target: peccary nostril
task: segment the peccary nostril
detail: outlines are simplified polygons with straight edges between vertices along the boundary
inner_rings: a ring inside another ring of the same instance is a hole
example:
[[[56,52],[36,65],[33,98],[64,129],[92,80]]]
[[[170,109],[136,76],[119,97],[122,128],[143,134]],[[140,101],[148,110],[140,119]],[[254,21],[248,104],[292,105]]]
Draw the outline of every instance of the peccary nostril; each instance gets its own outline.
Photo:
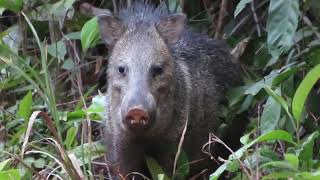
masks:
[[[139,125],[146,125],[148,123],[149,117],[149,116],[147,112],[141,109],[135,108],[136,109],[132,109],[127,113],[126,118],[125,118],[128,123],[132,125],[136,124]]]

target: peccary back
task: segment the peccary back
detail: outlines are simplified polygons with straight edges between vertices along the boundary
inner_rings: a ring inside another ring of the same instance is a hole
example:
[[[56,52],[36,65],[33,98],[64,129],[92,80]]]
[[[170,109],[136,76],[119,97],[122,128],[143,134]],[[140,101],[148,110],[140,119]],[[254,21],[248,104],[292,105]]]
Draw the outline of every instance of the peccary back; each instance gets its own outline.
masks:
[[[186,124],[187,130],[184,137],[183,148],[187,154],[190,162],[204,158],[209,159],[201,150],[202,146],[207,142],[209,132],[215,133],[221,124],[221,104],[225,97],[225,92],[232,86],[241,85],[241,79],[237,67],[232,63],[229,51],[222,42],[208,38],[207,36],[192,32],[185,24],[186,18],[184,14],[172,14],[161,8],[142,3],[134,3],[131,7],[121,10],[117,16],[98,16],[101,34],[110,51],[109,63],[107,72],[108,76],[108,95],[105,140],[107,144],[107,161],[118,170],[114,175],[135,172],[146,173],[145,158],[146,154],[155,158],[169,175],[172,172],[176,150]],[[214,167],[215,161],[204,160],[191,166],[191,174],[197,173],[202,168]],[[236,139],[239,139],[239,135],[232,132]],[[220,152],[212,152],[218,155]]]

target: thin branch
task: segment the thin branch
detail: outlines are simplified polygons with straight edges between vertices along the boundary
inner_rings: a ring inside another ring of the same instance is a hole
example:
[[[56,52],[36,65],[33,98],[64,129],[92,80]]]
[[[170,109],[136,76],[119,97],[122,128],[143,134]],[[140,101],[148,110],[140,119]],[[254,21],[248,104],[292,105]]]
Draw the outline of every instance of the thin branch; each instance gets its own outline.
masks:
[[[217,27],[215,34],[215,38],[217,38],[221,39],[223,36],[223,27],[224,21],[227,5],[227,0],[221,0],[219,15],[219,17]]]
[[[257,31],[258,37],[261,37],[261,28],[260,28],[258,16],[257,17],[256,10],[254,4],[254,0],[251,2],[251,9],[254,21],[256,25],[256,29]]]
[[[310,20],[307,16],[303,16],[303,22],[309,26],[313,28],[314,27],[316,26],[313,26],[312,22]],[[318,37],[316,38],[320,39],[320,33],[318,31],[314,31],[314,34]]]
[[[217,142],[223,145],[230,153],[234,155],[236,153],[228,146],[219,138],[212,133],[211,134],[212,142]],[[246,174],[249,179],[251,176],[246,167],[244,163],[236,156],[235,157],[239,162],[242,168]],[[220,159],[222,159],[221,157]]]
[[[188,121],[188,112],[185,113],[186,119],[185,126],[182,133],[178,147],[177,153],[176,153],[175,157],[173,171],[173,175],[172,173],[173,177],[174,177],[176,169],[178,159],[180,155],[182,147],[184,140],[185,134],[187,129]]]
[[[116,14],[118,13],[118,10],[116,0],[112,0],[113,5],[113,9],[114,9],[113,13]]]

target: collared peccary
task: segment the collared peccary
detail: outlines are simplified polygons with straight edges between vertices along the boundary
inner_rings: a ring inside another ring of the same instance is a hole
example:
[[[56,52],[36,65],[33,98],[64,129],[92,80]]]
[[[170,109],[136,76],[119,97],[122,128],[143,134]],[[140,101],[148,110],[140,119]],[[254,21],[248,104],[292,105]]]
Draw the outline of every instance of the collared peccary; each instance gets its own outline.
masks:
[[[180,13],[174,14],[160,7],[155,7],[149,4],[138,2],[125,9],[120,10],[117,15],[99,15],[98,20],[102,37],[110,51],[107,74],[108,86],[107,90],[108,98],[105,133],[105,141],[107,145],[107,161],[118,170],[114,175],[120,174],[124,175],[131,172],[146,173],[145,154],[155,158],[168,174],[172,173],[176,151],[186,123],[187,127],[183,143],[183,149],[186,153],[190,162],[195,161],[197,162],[190,164],[190,173],[195,174],[206,168],[214,167],[215,162],[201,151],[202,146],[207,142],[209,132],[215,133],[221,124],[220,114],[222,110],[220,105],[225,99],[225,93],[232,86],[241,85],[241,79],[237,66],[232,63],[229,51],[222,42],[209,38],[205,35],[193,32],[186,25],[186,16]],[[225,133],[228,140],[234,137],[238,142],[240,135],[236,132],[241,132],[244,128],[240,126]],[[225,152],[211,152],[218,155],[227,152],[226,148],[221,150]]]

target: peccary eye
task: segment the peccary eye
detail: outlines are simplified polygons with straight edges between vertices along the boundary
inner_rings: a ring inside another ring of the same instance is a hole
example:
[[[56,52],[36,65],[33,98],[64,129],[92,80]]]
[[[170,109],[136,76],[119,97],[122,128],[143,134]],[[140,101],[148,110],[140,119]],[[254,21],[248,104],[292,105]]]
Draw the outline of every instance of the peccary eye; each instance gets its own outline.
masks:
[[[123,75],[125,74],[125,67],[123,66],[119,66],[118,68],[118,72]]]
[[[152,67],[152,71],[151,69],[152,73],[153,78],[154,77],[162,74],[163,72],[163,67],[160,65],[155,65],[153,66]]]

